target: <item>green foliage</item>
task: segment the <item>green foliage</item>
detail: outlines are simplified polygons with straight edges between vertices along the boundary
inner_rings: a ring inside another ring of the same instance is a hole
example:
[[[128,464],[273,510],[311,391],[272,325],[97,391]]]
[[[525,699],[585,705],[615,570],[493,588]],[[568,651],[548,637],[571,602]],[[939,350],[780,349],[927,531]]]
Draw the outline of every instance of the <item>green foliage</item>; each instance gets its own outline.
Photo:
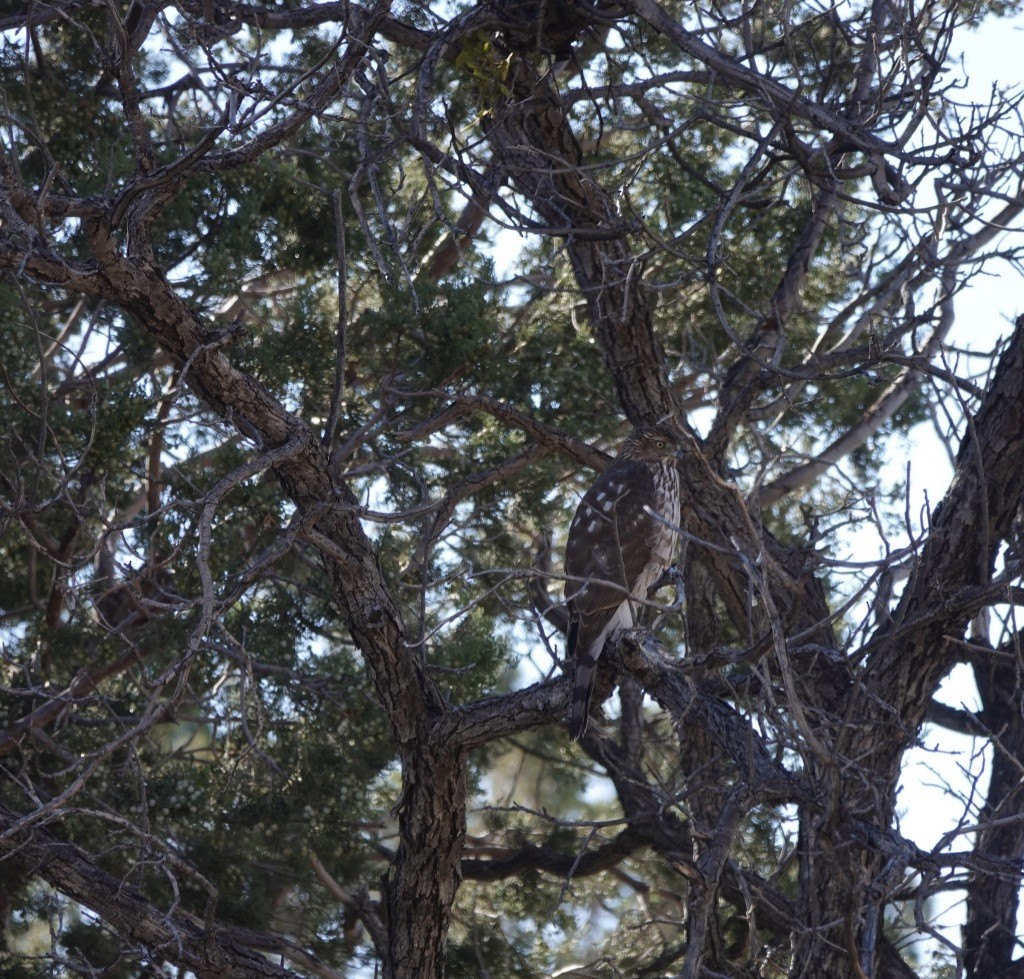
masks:
[[[500,95],[509,96],[510,90],[506,83],[513,58],[511,54],[501,60],[492,38],[482,31],[467,34],[463,39],[461,49],[455,60],[455,68],[469,75],[474,91],[475,97],[485,106],[492,106]],[[489,108],[482,113],[482,118],[493,111]]]
[[[510,94],[511,55],[480,29],[463,35],[455,58],[437,58],[435,100],[410,122],[424,51],[389,42],[387,99],[365,102],[359,76],[328,107],[272,147],[224,168],[198,168],[161,207],[152,227],[153,260],[208,329],[210,345],[321,434],[338,395],[328,497],[313,518],[298,519],[279,470],[253,461],[278,450],[205,403],[188,364],[171,363],[142,324],[102,301],[9,275],[0,285],[0,729],[6,731],[61,694],[68,703],[6,757],[0,800],[21,812],[71,790],[75,811],[56,828],[156,903],[203,917],[212,891],[223,922],[286,933],[340,972],[355,974],[369,958],[366,938],[335,892],[379,894],[401,803],[395,735],[313,545],[318,522],[356,507],[405,625],[408,646],[451,704],[463,704],[553,675],[564,641],[540,616],[525,572],[548,535],[559,549],[578,498],[594,474],[493,408],[500,404],[546,428],[606,447],[623,433],[622,406],[593,334],[560,235],[488,241],[489,227],[463,241],[455,270],[434,280],[426,270],[465,205],[466,187],[453,180]],[[571,118],[588,176],[612,190],[653,301],[655,332],[680,395],[691,409],[713,405],[727,367],[772,305],[820,190],[793,159],[749,161],[753,143],[725,124],[739,96],[719,78],[664,88],[651,127],[602,90],[689,65],[665,38],[625,18],[604,55],[589,62]],[[615,875],[561,876],[532,869],[497,882],[467,882],[459,891],[450,939],[449,974],[537,977],[604,952],[635,976],[681,945],[688,886],[672,868],[635,851]],[[136,173],[139,153],[110,72],[109,9],[86,3],[0,42],[6,140],[25,186],[84,198],[121,192]],[[141,90],[193,78],[172,96],[144,98],[138,120],[161,167],[216,130],[218,154],[246,145],[202,85],[275,93],[246,138],[257,139],[311,97],[310,77],[337,56],[329,30],[303,26],[274,39],[230,21],[169,18],[132,60]],[[623,813],[605,772],[583,768],[556,722],[471,755],[469,835],[484,849],[540,848],[572,859],[615,838]],[[735,432],[725,464],[744,491],[787,456],[812,455],[855,424],[904,367],[867,356],[868,368],[836,368],[797,386],[781,375],[757,390],[750,415],[769,420]],[[0,877],[7,947],[0,948],[2,976],[144,975],[141,955],[125,953],[101,924],[72,905],[56,915],[54,893],[13,875]],[[826,227],[786,335],[779,366],[795,375],[829,317],[895,261],[867,261],[879,235],[873,213],[844,198]],[[838,17],[780,2],[715,5],[720,17],[749,16],[749,42],[773,70],[794,72],[826,101],[849,85],[856,58]],[[762,514],[778,541],[828,550],[849,513],[875,491],[888,441],[927,415],[924,387],[846,460],[848,482],[824,482]],[[788,896],[797,888],[777,813],[750,813],[736,854]],[[643,768],[679,802],[673,817],[689,821],[687,782],[666,719],[649,703],[642,713],[652,751]],[[85,221],[64,218],[49,244],[68,263],[87,255]],[[747,923],[720,909],[718,931],[737,950],[751,939]],[[218,58],[218,73],[184,71],[172,47]],[[666,649],[686,652],[685,628],[673,612],[659,631]],[[423,31],[437,26],[431,5],[404,4],[401,15]],[[821,575],[834,607],[847,595],[843,580]],[[695,15],[692,3],[662,4],[680,22]],[[439,153],[419,159],[409,147],[433,139]],[[867,337],[872,356],[888,342],[880,326]],[[288,0],[265,12],[316,8]],[[749,642],[727,623],[723,643]]]

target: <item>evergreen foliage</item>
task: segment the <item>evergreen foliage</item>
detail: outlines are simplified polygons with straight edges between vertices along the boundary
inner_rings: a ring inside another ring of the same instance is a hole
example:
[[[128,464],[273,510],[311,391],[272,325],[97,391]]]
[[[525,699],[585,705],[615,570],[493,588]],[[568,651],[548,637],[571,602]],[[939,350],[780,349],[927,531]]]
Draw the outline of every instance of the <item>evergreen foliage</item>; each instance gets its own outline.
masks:
[[[814,976],[825,960],[878,977],[955,974],[898,950],[940,874],[973,895],[976,932],[1017,893],[1024,840],[985,839],[960,865],[901,846],[894,813],[901,752],[917,739],[940,679],[994,645],[1020,665],[1010,603],[1019,600],[1019,487],[987,465],[994,444],[1010,464],[1024,435],[1009,422],[984,443],[998,378],[1011,374],[1021,330],[985,359],[960,358],[949,342],[953,297],[977,271],[1020,262],[1016,243],[990,244],[982,218],[1013,224],[1024,207],[1016,103],[999,98],[971,124],[941,77],[955,32],[1015,8],[987,0],[920,11],[912,4],[661,4],[667,18],[737,67],[731,76],[652,22],[649,4],[522,3],[353,5],[54,1],[0,14],[0,270],[0,805],[13,850],[0,858],[0,976],[440,975],[402,951],[403,907],[436,936],[450,976]],[[694,456],[679,567],[685,590],[643,621],[694,692],[688,714],[623,650],[605,654],[603,720],[580,749],[564,730],[560,553],[578,499],[631,423],[649,422],[668,397]],[[880,472],[914,425],[932,419],[994,495],[966,533],[986,542],[980,579],[925,570],[932,523],[903,527],[906,499]],[[66,865],[35,860],[26,846],[72,844],[153,912],[132,927],[72,885]],[[942,646],[944,661],[897,683],[871,677],[900,658],[904,622],[938,623],[918,644]],[[793,791],[749,772],[721,733],[740,722]],[[206,929],[205,967],[150,928],[153,921]],[[1021,811],[1016,788],[965,806],[965,822]],[[871,536],[882,557],[849,580],[850,527]],[[466,831],[453,843],[415,807],[422,792]],[[960,726],[1017,744],[1020,716],[986,728],[985,708]],[[972,979],[991,974],[980,940],[959,953]],[[791,90],[790,106],[743,82],[742,71]],[[410,870],[425,853],[450,860],[450,874]],[[895,756],[864,775],[875,737]],[[926,609],[908,604],[931,581],[944,590]],[[986,873],[1008,885],[997,900],[979,888]],[[837,861],[811,879],[809,852]],[[1020,678],[1011,671],[1004,697],[1020,702]],[[846,896],[813,891],[848,877]],[[827,115],[798,112],[798,94]],[[636,340],[649,327],[653,360]]]

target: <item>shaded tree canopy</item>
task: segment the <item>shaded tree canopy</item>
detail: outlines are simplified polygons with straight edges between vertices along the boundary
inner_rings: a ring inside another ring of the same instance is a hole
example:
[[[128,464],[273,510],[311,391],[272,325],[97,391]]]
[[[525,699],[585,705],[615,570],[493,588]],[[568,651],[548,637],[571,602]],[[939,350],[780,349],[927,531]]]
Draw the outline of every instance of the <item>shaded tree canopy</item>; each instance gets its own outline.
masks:
[[[975,276],[1019,269],[1024,147],[1018,93],[969,102],[953,51],[979,22],[1014,12],[1006,2],[875,0],[687,4],[669,0],[479,0],[475,3],[34,0],[0,12],[0,368],[0,969],[4,976],[359,976],[1008,977],[1021,976],[1016,923],[1024,846],[1024,670],[1014,609],[1021,594],[1020,474],[1024,469],[1024,327],[973,320],[974,352],[956,347],[957,297]],[[630,426],[668,420],[680,432],[681,549],[638,629],[614,639],[601,658],[592,724],[578,746],[567,739],[561,556],[569,517]],[[974,736],[987,761],[937,847],[903,835],[898,794],[908,752],[934,723]],[[954,479],[920,514],[880,469],[915,424],[930,420],[948,449]],[[950,708],[935,696],[959,666],[974,670],[980,708]],[[935,929],[935,898],[952,891],[964,901],[961,935]]]

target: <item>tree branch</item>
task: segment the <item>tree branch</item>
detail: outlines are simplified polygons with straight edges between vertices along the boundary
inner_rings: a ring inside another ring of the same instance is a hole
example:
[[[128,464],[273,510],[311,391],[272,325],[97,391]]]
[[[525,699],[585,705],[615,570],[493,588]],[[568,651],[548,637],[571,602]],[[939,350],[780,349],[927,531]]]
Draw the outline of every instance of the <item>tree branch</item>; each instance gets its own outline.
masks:
[[[179,910],[164,912],[155,907],[129,884],[105,871],[76,845],[62,841],[43,828],[33,824],[24,829],[19,827],[20,815],[0,803],[0,861],[7,861],[18,873],[28,876],[40,876],[56,889],[99,915],[126,940],[141,946],[157,960],[167,958],[202,979],[297,979],[297,974],[275,965],[263,955],[219,930],[198,924],[191,916]]]

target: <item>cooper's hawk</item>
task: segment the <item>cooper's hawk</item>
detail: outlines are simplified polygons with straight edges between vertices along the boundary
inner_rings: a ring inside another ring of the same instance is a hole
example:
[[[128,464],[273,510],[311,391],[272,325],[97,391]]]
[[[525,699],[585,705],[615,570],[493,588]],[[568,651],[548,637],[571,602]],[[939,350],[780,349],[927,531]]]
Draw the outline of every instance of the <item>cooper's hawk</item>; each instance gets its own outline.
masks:
[[[626,438],[614,463],[603,472],[581,500],[569,529],[565,560],[565,591],[570,617],[566,656],[575,656],[575,674],[568,729],[572,740],[580,740],[587,727],[596,674],[596,664],[607,638],[615,631],[633,627],[635,599],[646,600],[648,592],[671,562],[680,515],[679,477],[674,453],[678,438],[667,425],[638,428]]]

